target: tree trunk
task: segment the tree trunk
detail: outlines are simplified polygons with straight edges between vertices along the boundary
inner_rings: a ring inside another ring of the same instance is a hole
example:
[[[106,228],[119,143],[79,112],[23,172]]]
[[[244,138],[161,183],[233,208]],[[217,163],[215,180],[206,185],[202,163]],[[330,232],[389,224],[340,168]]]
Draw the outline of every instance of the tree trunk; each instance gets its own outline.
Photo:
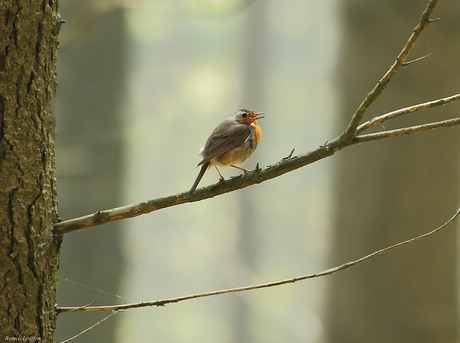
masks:
[[[336,213],[336,243],[334,249],[334,265],[342,263],[434,229],[444,223],[455,213],[458,203],[460,137],[458,128],[441,130],[367,144],[344,150],[340,155],[337,178],[338,190]],[[381,256],[333,278],[329,301],[327,329],[331,343],[388,342],[457,342],[456,231],[453,225],[440,234]],[[347,0],[343,10],[345,30],[339,74],[343,93],[341,130],[359,103],[392,62],[406,41],[426,5],[426,1],[403,1],[395,0],[376,3]],[[403,68],[377,103],[371,106],[368,118],[398,108],[454,94],[460,88],[458,63],[460,55],[458,44],[460,25],[452,7],[459,7],[458,2],[446,1],[439,4],[433,16],[443,18],[426,29],[409,60],[434,52],[433,58]],[[458,115],[458,105],[418,113],[381,125],[383,130],[440,120]]]
[[[261,89],[258,85],[262,83],[264,70],[263,59],[263,53],[266,46],[267,14],[268,6],[267,2],[259,2],[248,9],[246,16],[244,35],[241,48],[245,53],[244,63],[242,65],[243,84],[242,91],[242,98],[240,102],[240,107],[248,107],[256,111],[263,111],[264,100]],[[237,249],[239,258],[246,268],[252,272],[257,273],[257,264],[258,244],[257,223],[258,203],[257,191],[254,187],[237,192],[238,214],[238,229],[239,243]],[[245,343],[253,341],[252,328],[251,308],[243,297],[237,297],[232,304],[233,308],[233,338],[235,342]],[[252,169],[259,154],[256,152],[254,157],[248,162],[246,168]],[[247,283],[252,282],[247,279]]]
[[[53,104],[56,85],[55,71],[60,20],[57,1],[35,1],[18,0],[1,2],[0,11],[1,22],[0,31],[0,194],[0,335],[0,340],[8,340],[7,336],[16,340],[39,339],[43,342],[52,342],[56,321],[55,305],[57,274],[61,239],[53,235],[53,223],[57,218],[57,204],[54,149]]]

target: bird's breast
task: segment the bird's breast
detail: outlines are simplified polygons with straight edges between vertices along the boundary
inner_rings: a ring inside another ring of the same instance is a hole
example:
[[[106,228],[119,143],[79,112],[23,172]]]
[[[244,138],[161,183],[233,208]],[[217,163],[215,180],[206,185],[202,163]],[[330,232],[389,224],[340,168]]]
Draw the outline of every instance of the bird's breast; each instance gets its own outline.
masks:
[[[260,127],[260,125],[259,127],[256,121],[252,123],[251,122],[251,126],[254,131],[254,149],[256,149],[258,144],[260,141],[262,137],[262,131]]]

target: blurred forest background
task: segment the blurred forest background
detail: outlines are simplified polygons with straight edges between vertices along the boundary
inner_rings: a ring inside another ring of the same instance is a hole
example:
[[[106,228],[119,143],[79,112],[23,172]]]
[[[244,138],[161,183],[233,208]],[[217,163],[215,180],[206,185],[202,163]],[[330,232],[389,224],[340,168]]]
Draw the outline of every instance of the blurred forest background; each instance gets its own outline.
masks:
[[[419,20],[428,0],[384,0],[380,1],[336,0],[219,0],[62,0],[60,10],[66,22],[61,33],[58,70],[57,119],[57,165],[60,217],[68,219],[101,210],[187,191],[198,173],[198,151],[216,125],[242,106],[265,112],[266,118],[259,122],[265,134],[256,154],[244,166],[249,169],[274,164],[295,149],[295,154],[309,151],[338,135],[362,100],[392,63]],[[328,159],[257,186],[196,203],[178,206],[143,216],[66,235],[62,247],[58,300],[59,306],[81,306],[97,300],[97,305],[148,301],[273,281],[320,271],[436,228],[449,219],[458,207],[459,175],[459,127],[365,144],[349,148]],[[457,232],[452,226],[436,236],[379,257],[337,275],[269,289],[189,301],[160,308],[139,309],[118,313],[74,342],[303,342],[314,343],[357,342],[458,342]],[[434,56],[403,69],[369,112],[367,117],[460,92],[460,3],[456,0],[441,1],[433,16],[443,19],[427,28],[410,58],[434,52]],[[72,337],[109,313],[70,313],[59,316],[56,342]],[[378,129],[390,129],[458,116],[460,105],[454,104],[383,124]],[[217,173],[210,169],[200,185],[218,182]],[[227,178],[238,173],[234,170],[222,171]]]

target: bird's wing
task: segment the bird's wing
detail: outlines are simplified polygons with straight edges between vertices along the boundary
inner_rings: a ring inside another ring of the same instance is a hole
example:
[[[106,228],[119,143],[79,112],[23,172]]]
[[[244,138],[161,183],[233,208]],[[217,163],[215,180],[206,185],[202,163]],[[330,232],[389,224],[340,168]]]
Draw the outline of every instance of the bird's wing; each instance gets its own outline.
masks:
[[[208,139],[202,152],[203,158],[201,162],[197,165],[201,165],[212,160],[213,159],[222,154],[233,149],[238,146],[241,145],[251,138],[254,134],[253,130],[249,125],[240,123],[232,119],[228,119],[217,126]]]

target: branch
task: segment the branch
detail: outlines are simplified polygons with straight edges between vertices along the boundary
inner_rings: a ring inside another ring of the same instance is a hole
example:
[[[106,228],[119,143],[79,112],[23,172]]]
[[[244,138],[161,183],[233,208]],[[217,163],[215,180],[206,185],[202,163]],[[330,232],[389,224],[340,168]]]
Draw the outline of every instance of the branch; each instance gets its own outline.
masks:
[[[358,134],[377,124],[382,123],[390,119],[409,113],[434,107],[441,106],[460,99],[460,93],[455,95],[448,97],[432,101],[416,105],[393,111],[383,115],[374,118],[360,125],[357,129],[356,134]]]
[[[433,53],[431,53],[416,59],[408,62],[404,62],[402,66],[405,67],[409,65],[423,60],[433,55]]]
[[[253,171],[243,175],[237,176],[223,182],[198,189],[193,195],[189,196],[187,192],[120,207],[97,212],[93,214],[64,221],[54,224],[55,233],[61,235],[110,222],[123,219],[132,218],[144,214],[181,204],[199,201],[237,190],[275,178],[279,176],[335,154],[338,150],[363,142],[411,134],[442,128],[460,125],[460,118],[433,123],[371,134],[356,136],[351,142],[344,144],[340,137],[317,148],[310,152],[291,157],[286,157],[277,163],[262,169],[257,168]],[[460,100],[459,96],[454,100]],[[384,117],[392,113],[380,116]],[[412,107],[422,106],[423,104]]]
[[[187,191],[182,193],[139,203],[102,211],[98,211],[93,214],[65,221],[54,224],[54,229],[57,234],[61,235],[83,229],[122,219],[130,218],[145,214],[161,209],[181,204],[198,201],[210,198],[239,189],[263,182],[322,159],[332,155],[339,149],[338,141],[337,139],[329,144],[322,145],[313,151],[296,156],[283,159],[279,162],[263,169],[257,168],[255,170],[244,175],[237,176],[223,182],[219,182],[213,185],[197,189],[193,195],[189,196]]]
[[[358,108],[352,118],[348,126],[341,136],[344,142],[351,142],[356,134],[357,127],[370,106],[379,96],[388,85],[396,74],[404,65],[407,58],[423,31],[429,24],[440,19],[430,19],[431,14],[439,0],[430,0],[411,36],[391,67],[386,73],[378,82],[374,88],[367,96]]]
[[[200,298],[218,295],[273,287],[283,285],[314,278],[330,275],[357,265],[362,262],[376,256],[386,252],[414,242],[432,235],[438,232],[447,226],[460,215],[460,209],[458,209],[454,216],[441,226],[429,232],[416,237],[390,246],[376,251],[358,259],[324,271],[313,274],[262,284],[216,291],[197,294],[169,299],[155,301],[134,303],[130,304],[107,306],[93,306],[71,307],[58,307],[56,310],[59,314],[69,312],[92,311],[115,311],[126,310],[136,308],[158,306],[164,306],[171,303],[177,303],[182,301]]]
[[[238,176],[224,182],[220,182],[210,186],[198,189],[193,195],[189,196],[186,192],[140,203],[97,212],[93,214],[61,222],[54,224],[55,233],[60,235],[122,219],[130,218],[172,206],[202,200],[264,182],[332,155],[345,147],[368,141],[410,134],[450,126],[459,125],[458,119],[378,133],[358,136],[357,134],[376,124],[410,112],[441,105],[460,99],[460,95],[437,100],[431,102],[413,106],[386,114],[358,126],[368,108],[378,97],[387,86],[393,77],[406,62],[407,57],[424,29],[437,19],[430,19],[431,13],[439,0],[431,0],[422,15],[418,24],[408,41],[392,66],[368,95],[353,116],[347,128],[340,136],[310,152],[291,157],[284,158],[277,163],[260,170],[257,164],[255,170],[242,176]]]
[[[61,342],[59,343],[67,343],[81,336],[89,331],[103,322],[112,316],[118,313],[117,309],[110,314],[95,324],[84,330],[78,334],[72,337]],[[76,312],[77,311],[83,307],[79,307],[81,308],[77,308]]]
[[[355,136],[352,142],[354,144],[362,143],[364,142],[383,139],[385,138],[394,137],[411,134],[428,131],[436,129],[450,127],[460,125],[460,118],[453,119],[447,120],[437,122],[404,128],[375,133],[371,134]]]

